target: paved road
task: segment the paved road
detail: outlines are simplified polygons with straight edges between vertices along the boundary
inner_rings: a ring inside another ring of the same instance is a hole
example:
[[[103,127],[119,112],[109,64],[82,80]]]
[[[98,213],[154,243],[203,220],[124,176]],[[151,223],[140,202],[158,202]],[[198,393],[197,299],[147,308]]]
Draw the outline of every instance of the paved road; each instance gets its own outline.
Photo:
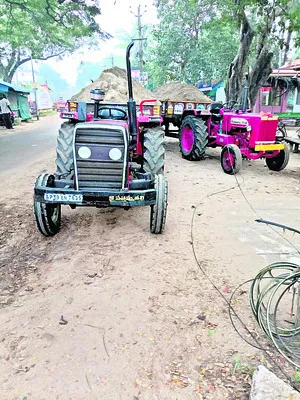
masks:
[[[15,128],[15,132],[11,133],[3,129],[0,130],[0,173],[4,173],[16,167],[20,169],[26,164],[41,157],[41,154],[48,150],[54,149],[56,144],[56,138],[61,121],[57,116],[43,117],[40,121],[36,121],[28,127]]]

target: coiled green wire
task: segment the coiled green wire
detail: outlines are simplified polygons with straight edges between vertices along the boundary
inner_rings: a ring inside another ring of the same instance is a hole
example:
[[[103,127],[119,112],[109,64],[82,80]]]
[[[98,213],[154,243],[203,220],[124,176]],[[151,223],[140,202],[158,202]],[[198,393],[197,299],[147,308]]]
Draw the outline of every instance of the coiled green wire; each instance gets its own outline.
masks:
[[[250,300],[250,307],[259,325],[270,339],[283,357],[296,367],[300,368],[300,266],[294,263],[288,262],[275,262],[262,269],[253,280],[251,285],[249,294]],[[297,302],[295,318],[294,322],[284,320],[280,320],[279,315],[280,311],[286,314],[288,304],[286,300],[286,295],[291,293],[293,290],[291,309],[293,312],[295,297]],[[286,328],[282,323],[286,322],[294,326]]]

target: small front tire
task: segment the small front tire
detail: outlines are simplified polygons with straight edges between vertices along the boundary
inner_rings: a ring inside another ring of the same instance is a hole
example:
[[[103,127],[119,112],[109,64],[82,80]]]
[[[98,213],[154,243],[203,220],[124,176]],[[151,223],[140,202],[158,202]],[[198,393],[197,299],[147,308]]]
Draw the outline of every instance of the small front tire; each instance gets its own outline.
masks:
[[[161,174],[155,176],[155,182],[154,186],[156,190],[156,203],[153,205],[151,205],[150,218],[150,229],[151,233],[157,234],[161,234],[163,232],[165,225],[167,210],[168,186],[167,181],[165,177]]]
[[[45,236],[53,236],[58,233],[61,223],[61,204],[55,204],[43,203],[37,200],[34,195],[34,213],[38,229]],[[34,187],[53,187],[54,177],[55,176],[47,174],[42,174],[38,176]]]
[[[239,147],[233,144],[229,144],[225,146],[224,146],[221,153],[221,164],[223,171],[227,174],[233,175],[238,173],[242,166],[242,156]]]
[[[266,164],[270,170],[275,171],[280,171],[284,169],[287,165],[289,161],[289,154],[290,152],[288,146],[286,145],[284,149],[280,151],[278,155],[276,157],[270,158],[266,158]]]

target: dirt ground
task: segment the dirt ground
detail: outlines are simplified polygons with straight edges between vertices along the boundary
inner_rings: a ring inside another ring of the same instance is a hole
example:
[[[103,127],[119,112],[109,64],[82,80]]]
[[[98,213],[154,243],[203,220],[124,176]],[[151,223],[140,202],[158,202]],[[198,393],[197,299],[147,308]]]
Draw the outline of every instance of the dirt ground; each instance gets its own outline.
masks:
[[[199,269],[192,252],[191,237],[191,219],[196,205],[193,233],[195,250],[200,264],[225,298],[229,299],[232,290],[242,282],[255,276],[258,271],[272,261],[281,260],[300,261],[298,252],[267,226],[255,222],[256,216],[247,204],[236,184],[235,178],[222,173],[219,160],[220,150],[209,150],[206,159],[200,162],[189,162],[180,157],[177,139],[166,140],[166,173],[169,183],[169,204],[166,229],[164,235],[156,236],[149,234],[149,208],[142,208],[125,211],[118,209],[101,210],[85,208],[73,211],[67,207],[63,208],[62,229],[57,236],[49,239],[41,236],[35,226],[32,209],[33,184],[38,173],[54,170],[55,149],[49,150],[39,162],[29,162],[23,170],[16,169],[1,176],[0,211],[0,399],[35,400],[128,399],[132,400],[209,399],[248,399],[252,370],[262,362],[277,374],[276,369],[261,350],[257,350],[245,343],[233,329],[228,316],[228,306]],[[250,203],[263,218],[299,228],[300,220],[300,155],[292,154],[288,167],[279,173],[269,171],[262,160],[253,162],[245,161],[238,179]],[[246,285],[245,290],[238,290],[234,304],[247,327],[257,333],[259,338],[265,337],[251,315]],[[277,230],[300,248],[299,236]],[[276,361],[284,368],[288,368],[283,359],[274,352]],[[233,190],[206,197],[213,193],[229,188]]]

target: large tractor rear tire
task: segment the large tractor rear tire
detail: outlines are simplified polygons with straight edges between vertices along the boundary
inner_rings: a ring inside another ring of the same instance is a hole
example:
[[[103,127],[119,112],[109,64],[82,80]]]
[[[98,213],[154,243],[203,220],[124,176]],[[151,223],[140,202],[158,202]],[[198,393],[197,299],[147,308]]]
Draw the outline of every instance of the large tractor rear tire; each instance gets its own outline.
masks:
[[[206,147],[208,143],[208,139],[207,128],[205,122],[201,119],[194,116],[188,116],[183,119],[180,129],[179,136],[179,145],[183,158],[193,161],[197,161],[201,160],[204,156]]]
[[[72,179],[74,175],[74,169],[73,146],[73,135],[75,123],[71,122],[63,122],[59,130],[59,134],[57,140],[57,145],[56,150],[57,154],[56,163],[57,166],[56,175],[65,179]]]
[[[48,236],[53,236],[58,233],[61,223],[61,204],[54,204],[44,203],[40,202],[34,198],[34,213],[38,229],[43,235]],[[40,174],[36,180],[35,187],[53,187],[54,177],[53,175],[45,174]]]
[[[150,218],[150,229],[151,233],[157,234],[161,234],[163,232],[165,225],[167,211],[168,187],[166,178],[161,174],[155,176],[155,181],[154,186],[156,190],[156,203],[153,205],[151,205]]]
[[[280,171],[284,169],[287,165],[289,161],[289,147],[286,145],[285,149],[281,150],[277,156],[272,158],[266,158],[266,164],[270,170],[275,171]]]
[[[143,168],[145,172],[150,172],[154,180],[155,175],[162,174],[164,173],[164,159],[165,155],[164,140],[164,132],[163,127],[160,126],[152,128],[147,128],[144,132],[144,145],[143,164]]]

